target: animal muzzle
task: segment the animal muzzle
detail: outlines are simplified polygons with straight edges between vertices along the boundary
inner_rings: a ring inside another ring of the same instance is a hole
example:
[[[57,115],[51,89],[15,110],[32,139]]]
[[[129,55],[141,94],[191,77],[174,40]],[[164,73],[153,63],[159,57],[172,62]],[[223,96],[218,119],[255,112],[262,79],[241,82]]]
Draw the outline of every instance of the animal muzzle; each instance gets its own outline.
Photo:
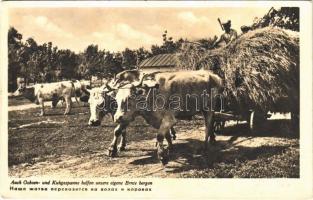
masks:
[[[88,125],[91,126],[100,126],[101,124],[100,120],[89,120]]]

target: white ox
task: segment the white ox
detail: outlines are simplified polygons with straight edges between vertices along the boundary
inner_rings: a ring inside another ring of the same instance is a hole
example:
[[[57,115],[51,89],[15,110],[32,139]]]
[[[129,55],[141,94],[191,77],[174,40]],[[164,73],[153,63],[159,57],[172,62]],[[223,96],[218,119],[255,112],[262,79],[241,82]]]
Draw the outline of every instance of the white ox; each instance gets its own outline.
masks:
[[[52,107],[54,108],[60,100],[65,100],[66,106],[65,110],[64,115],[70,114],[72,104],[71,97],[75,97],[83,95],[83,88],[87,87],[86,85],[82,84],[78,81],[63,81],[61,82],[48,83],[40,84],[36,84],[32,86],[27,87],[23,84],[14,92],[13,96],[23,96],[33,102],[41,106],[41,111],[40,115],[42,116],[45,114],[44,107],[44,101],[52,101]]]
[[[85,94],[87,94],[90,111],[90,117],[88,123],[89,126],[100,126],[102,120],[105,115],[110,114],[111,114],[113,120],[113,117],[116,111],[117,106],[116,101],[114,98],[114,92],[109,92],[106,85],[103,85],[103,86],[85,90]],[[114,130],[114,134],[122,135],[122,138],[120,142],[119,149],[121,151],[125,150],[126,144],[126,126],[122,126],[118,125]]]
[[[170,148],[171,143],[169,129],[176,123],[176,119],[189,119],[197,113],[202,113],[204,117],[206,130],[204,144],[206,149],[209,137],[211,142],[215,142],[215,137],[213,129],[214,117],[214,111],[209,105],[214,105],[213,98],[209,96],[212,89],[219,90],[222,86],[222,82],[221,78],[210,71],[202,70],[197,71],[163,72],[145,75],[141,76],[139,80],[128,84],[120,84],[116,95],[116,99],[118,107],[113,119],[121,126],[129,124],[137,116],[142,116],[150,125],[159,130],[157,136],[157,150],[158,156],[163,164],[167,164],[169,157],[168,149],[164,148],[163,141],[166,137]],[[114,153],[117,149],[116,142],[119,135],[116,133],[110,148]],[[158,102],[158,96],[161,96],[163,101],[163,107],[155,106]],[[123,72],[118,76],[128,77],[124,74],[136,74],[136,72]]]
[[[85,94],[89,95],[88,96],[88,100],[90,109],[90,117],[88,123],[89,126],[100,126],[102,120],[105,115],[109,114],[113,117],[115,113],[117,108],[117,104],[115,98],[115,92],[110,90],[109,88],[110,88],[109,84],[104,84],[103,86],[90,89],[86,89]],[[122,136],[119,147],[113,151],[112,150],[111,148],[109,151],[109,155],[113,157],[117,155],[117,149],[120,151],[124,151],[126,146],[126,129],[128,124],[126,123],[119,123],[115,129],[114,130],[114,136],[118,136],[120,135]],[[176,139],[175,131],[173,127],[171,127],[170,132],[174,140]],[[111,146],[118,141],[114,140],[113,141],[111,145]],[[120,76],[118,80],[123,80]],[[116,138],[118,137],[113,137]]]

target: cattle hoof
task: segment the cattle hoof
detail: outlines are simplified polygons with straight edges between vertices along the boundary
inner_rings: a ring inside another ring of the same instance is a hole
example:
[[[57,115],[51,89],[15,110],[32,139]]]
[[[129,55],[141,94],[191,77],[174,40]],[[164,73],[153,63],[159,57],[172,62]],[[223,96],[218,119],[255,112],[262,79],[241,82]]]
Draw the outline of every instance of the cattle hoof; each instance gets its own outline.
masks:
[[[161,160],[162,164],[163,165],[167,165],[169,161],[168,157],[167,159],[163,159]]]
[[[69,115],[71,113],[67,112],[69,113],[64,113],[64,115]]]
[[[162,163],[164,165],[168,164],[169,160],[169,153],[168,149],[159,149],[158,152],[158,157]]]
[[[169,156],[167,155],[168,156],[164,156],[160,158],[160,160],[162,164],[163,165],[167,165],[169,161]]]
[[[111,149],[109,149],[108,156],[114,158],[112,157],[117,157],[117,150]]]

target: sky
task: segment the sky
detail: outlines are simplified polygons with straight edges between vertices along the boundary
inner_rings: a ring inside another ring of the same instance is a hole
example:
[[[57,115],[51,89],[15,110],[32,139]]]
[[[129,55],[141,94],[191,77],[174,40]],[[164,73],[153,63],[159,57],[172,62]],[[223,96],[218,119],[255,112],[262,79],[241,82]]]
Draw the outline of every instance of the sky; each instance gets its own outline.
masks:
[[[168,36],[172,36],[174,40],[181,38],[186,38],[190,40],[194,40],[202,38],[207,38],[222,34],[217,18],[224,22],[231,19],[232,27],[240,33],[240,26],[245,25],[251,25],[255,17],[263,17],[271,7],[259,7],[209,8],[124,8],[44,8],[11,8],[9,11],[9,25],[15,27],[23,36],[23,41],[32,36],[39,44],[51,42],[60,49],[70,49],[76,52],[82,52],[89,44],[98,44],[99,48],[115,52],[124,50],[126,48],[135,49],[141,47],[148,49],[154,44],[162,45],[162,35],[165,29],[168,31]]]

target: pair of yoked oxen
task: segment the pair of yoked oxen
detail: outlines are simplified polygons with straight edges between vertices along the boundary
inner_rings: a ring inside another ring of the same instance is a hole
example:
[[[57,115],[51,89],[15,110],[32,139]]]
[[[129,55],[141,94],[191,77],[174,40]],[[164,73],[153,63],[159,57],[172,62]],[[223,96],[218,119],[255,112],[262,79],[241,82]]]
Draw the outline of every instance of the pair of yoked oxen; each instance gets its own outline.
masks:
[[[94,126],[100,125],[102,118],[110,112],[117,126],[114,130],[114,137],[109,149],[109,156],[113,157],[117,155],[118,150],[125,150],[126,142],[126,127],[138,116],[143,117],[147,123],[158,130],[157,137],[157,155],[163,164],[167,164],[169,160],[169,151],[172,147],[172,138],[176,138],[175,131],[173,127],[178,119],[192,119],[193,116],[201,112],[204,117],[205,125],[205,131],[204,148],[207,148],[208,141],[215,142],[215,137],[213,127],[215,98],[211,96],[211,90],[220,90],[222,87],[222,79],[218,76],[207,70],[170,72],[158,72],[146,74],[137,70],[128,70],[117,74],[115,78],[102,86],[103,87],[83,90],[89,95],[90,113],[91,115],[88,124]],[[119,147],[117,147],[117,141],[120,135],[122,138]],[[163,144],[164,137],[167,141],[168,147]]]
[[[109,149],[109,156],[115,157],[118,151],[117,142],[119,136],[122,136],[121,142],[119,146],[119,150],[125,150],[126,142],[126,127],[138,116],[142,116],[146,122],[158,130],[157,137],[157,153],[159,158],[163,164],[167,164],[169,159],[169,150],[172,146],[172,137],[176,138],[175,131],[173,127],[178,119],[192,119],[193,116],[199,113],[203,113],[205,124],[205,131],[204,148],[207,148],[209,137],[211,142],[215,142],[215,137],[213,128],[215,99],[210,91],[215,90],[220,90],[222,87],[222,79],[218,76],[207,70],[168,72],[156,72],[146,74],[138,70],[126,70],[116,75],[114,79],[100,87],[89,89],[87,84],[77,81],[65,81],[54,83],[38,84],[28,87],[20,86],[14,94],[16,96],[22,95],[34,102],[42,105],[41,111],[41,115],[44,115],[44,101],[52,100],[52,107],[55,107],[59,100],[65,100],[66,106],[65,114],[69,113],[72,105],[71,98],[79,96],[81,101],[88,101],[90,105],[90,118],[88,124],[95,126],[100,125],[102,118],[110,112],[118,126],[114,130],[114,137]],[[164,137],[168,143],[167,149],[163,144]]]

